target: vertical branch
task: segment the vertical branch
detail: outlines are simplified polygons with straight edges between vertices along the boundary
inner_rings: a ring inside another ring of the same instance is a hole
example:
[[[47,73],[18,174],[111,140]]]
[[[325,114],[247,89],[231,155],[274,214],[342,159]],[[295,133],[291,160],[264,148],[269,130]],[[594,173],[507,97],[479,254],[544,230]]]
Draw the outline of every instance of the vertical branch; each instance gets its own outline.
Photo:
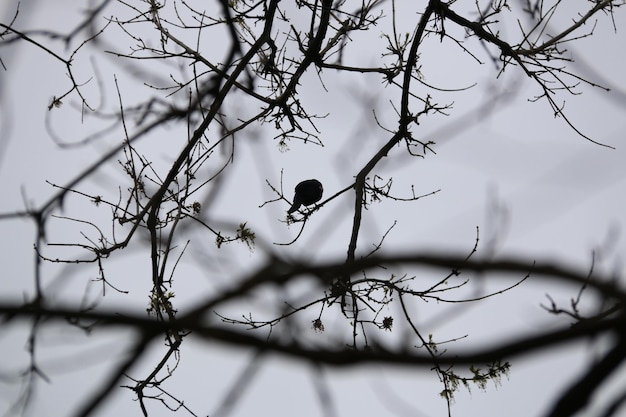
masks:
[[[359,172],[356,177],[355,184],[355,199],[353,225],[350,240],[348,247],[346,263],[354,262],[357,244],[362,218],[363,205],[365,200],[365,182],[368,175],[374,168],[401,140],[409,135],[408,126],[413,120],[409,107],[410,88],[412,77],[412,73],[417,60],[417,52],[425,31],[427,23],[430,19],[435,10],[435,4],[439,2],[435,0],[430,1],[423,14],[416,29],[405,67],[403,81],[399,125],[397,131],[388,141],[366,164]],[[349,277],[343,277],[344,281],[349,281]]]

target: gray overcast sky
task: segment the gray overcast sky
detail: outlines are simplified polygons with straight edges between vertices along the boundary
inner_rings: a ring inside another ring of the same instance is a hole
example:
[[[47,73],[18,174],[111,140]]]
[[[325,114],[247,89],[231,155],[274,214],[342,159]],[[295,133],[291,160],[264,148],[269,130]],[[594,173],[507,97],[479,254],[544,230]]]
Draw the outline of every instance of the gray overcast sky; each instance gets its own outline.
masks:
[[[498,80],[488,60],[480,66],[450,43],[429,37],[422,51],[424,81],[443,88],[462,88],[478,81],[477,87],[461,92],[432,92],[440,103],[455,102],[449,117],[426,117],[414,134],[437,142],[436,153],[424,159],[396,158],[381,166],[378,175],[394,178],[396,194],[409,196],[411,183],[419,195],[441,189],[436,195],[406,205],[385,201],[367,210],[362,251],[376,243],[395,220],[399,225],[391,231],[386,249],[471,250],[479,225],[484,246],[498,229],[497,254],[521,254],[588,269],[593,250],[601,257],[597,269],[624,273],[626,161],[623,77],[626,16],[621,9],[615,15],[616,34],[605,16],[598,21],[594,36],[571,46],[583,74],[601,74],[614,90],[610,94],[581,85],[582,96],[567,97],[565,110],[577,127],[598,141],[617,148],[613,150],[597,146],[576,135],[561,119],[555,119],[546,102],[530,103],[538,88],[512,67]],[[327,93],[312,73],[299,90],[310,111],[330,115],[317,121],[324,148],[291,141],[288,152],[279,152],[272,129],[262,129],[238,137],[236,159],[212,210],[222,221],[247,222],[267,244],[291,241],[299,227],[282,224],[287,206],[283,201],[258,207],[273,196],[265,181],[278,185],[282,168],[286,190],[304,178],[320,178],[328,196],[350,184],[357,170],[389,136],[372,119],[373,108],[381,122],[393,127],[396,117],[388,101],[398,91],[380,94],[380,80],[375,77],[352,77],[325,71],[321,74]],[[0,72],[0,102],[2,213],[24,209],[24,203],[36,207],[56,192],[46,181],[62,185],[123,137],[113,135],[79,148],[59,149],[46,129],[47,122],[63,141],[74,142],[99,124],[87,116],[83,125],[75,96],[67,100],[60,109],[46,110],[52,98],[68,88],[66,70],[35,47],[22,42],[0,48],[0,56],[8,70]],[[102,380],[109,366],[121,357],[132,333],[105,330],[92,337],[61,326],[41,332],[41,365],[52,383],[38,383],[30,415],[68,415]],[[564,323],[539,308],[548,293],[566,307],[578,289],[530,280],[524,287],[473,307],[416,306],[416,313],[422,328],[443,340],[470,334],[457,346],[471,346]],[[541,360],[513,359],[510,377],[496,388],[458,392],[452,415],[525,417],[539,414],[587,361],[602,340],[545,353]],[[325,370],[339,416],[372,415],[445,416],[445,402],[437,396],[442,387],[429,369],[367,368]],[[314,382],[317,375],[308,365],[272,356],[263,362],[232,415],[322,416]],[[181,352],[182,361],[170,388],[194,411],[210,416],[253,354],[191,339]],[[177,303],[182,310],[251,268],[262,259],[263,251],[226,247],[215,256],[212,241],[200,233],[189,233],[194,243],[178,271]],[[272,248],[286,256],[343,257],[349,237],[351,201],[347,194],[314,215],[301,239],[292,246]],[[1,300],[32,295],[33,226],[24,220],[0,223],[0,262],[4,267]],[[139,247],[132,247],[127,256],[108,265],[109,277],[129,295],[108,292],[101,304],[144,311],[147,305],[148,254]],[[74,63],[86,82],[95,69],[109,88],[116,73],[125,101],[151,93],[116,61],[88,48]],[[48,264],[45,283],[54,291],[55,301],[76,303],[84,293],[95,299],[102,289],[85,279],[97,276],[93,267],[70,269]],[[77,15],[74,1],[22,1],[17,28],[53,28],[64,31]],[[162,129],[138,146],[162,170],[176,157],[186,136],[184,128]],[[26,363],[26,329],[14,324],[0,339],[4,374]],[[119,389],[98,416],[141,415],[130,391]],[[94,218],[106,225],[111,213],[71,197],[58,215]],[[78,189],[116,191],[115,184],[125,178],[115,162]],[[50,225],[50,243],[75,242],[83,226],[60,220]],[[21,387],[0,381],[0,410],[4,412]],[[135,376],[146,375],[163,348],[155,343],[152,353],[134,371]],[[375,63],[381,53],[373,47],[347,57]],[[476,291],[496,290],[511,283],[486,280]],[[109,89],[102,106],[115,111],[118,97]],[[113,30],[107,41],[122,48],[129,40]],[[231,102],[225,106],[234,112],[253,110],[253,104]],[[16,8],[15,0],[2,5],[3,24]],[[380,45],[383,26],[372,29],[370,45]],[[96,82],[85,88],[96,104],[100,100]],[[237,305],[227,312],[232,316],[247,314],[249,307]],[[476,113],[498,92],[506,98]],[[327,335],[306,334],[306,338],[327,337],[341,332],[330,325]],[[201,268],[207,258],[219,267],[211,273]],[[416,14],[409,14],[404,30],[411,30]],[[118,3],[107,10],[107,16],[123,9]],[[515,33],[516,26],[503,26],[503,33]],[[310,290],[295,287],[291,296]],[[153,406],[154,415],[168,415]]]

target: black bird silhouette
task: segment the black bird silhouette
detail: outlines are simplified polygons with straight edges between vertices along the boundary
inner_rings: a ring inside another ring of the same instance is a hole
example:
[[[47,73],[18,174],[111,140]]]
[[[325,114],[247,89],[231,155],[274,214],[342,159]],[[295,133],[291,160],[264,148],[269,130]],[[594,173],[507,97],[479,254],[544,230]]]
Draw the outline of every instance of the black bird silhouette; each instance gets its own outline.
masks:
[[[322,198],[323,190],[322,184],[317,179],[311,179],[300,182],[295,188],[295,192],[293,204],[287,213],[290,214],[298,210],[301,205],[309,206],[317,202]]]

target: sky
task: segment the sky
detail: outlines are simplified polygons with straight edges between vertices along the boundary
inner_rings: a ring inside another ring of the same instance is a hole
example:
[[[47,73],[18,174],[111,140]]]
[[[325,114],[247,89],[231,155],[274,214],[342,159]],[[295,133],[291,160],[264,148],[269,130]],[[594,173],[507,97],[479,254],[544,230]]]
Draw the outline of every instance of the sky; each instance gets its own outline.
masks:
[[[453,91],[428,90],[439,103],[452,104],[447,116],[427,116],[413,134],[436,143],[436,155],[411,159],[400,146],[375,170],[382,178],[394,178],[394,192],[407,197],[413,185],[417,194],[438,193],[408,204],[386,201],[371,204],[364,216],[365,225],[359,245],[365,253],[391,228],[383,250],[471,251],[479,227],[481,249],[496,256],[519,255],[587,270],[595,252],[597,272],[623,274],[626,175],[624,143],[626,90],[620,89],[626,64],[618,49],[625,44],[626,14],[619,8],[614,17],[616,32],[607,16],[599,16],[594,35],[567,45],[578,72],[612,88],[610,93],[581,83],[575,96],[559,95],[557,100],[579,129],[615,149],[598,146],[579,136],[542,101],[532,102],[538,87],[512,67],[500,76],[483,53],[480,65],[448,40],[429,37],[421,49],[420,71],[426,83]],[[351,184],[357,171],[390,136],[373,119],[374,112],[381,125],[392,128],[397,119],[389,100],[397,99],[397,91],[383,89],[380,79],[372,75],[356,76],[323,71],[320,76],[307,73],[298,92],[311,113],[328,116],[315,120],[324,147],[291,140],[286,151],[279,148],[273,129],[254,128],[237,136],[235,158],[217,194],[205,203],[214,222],[237,225],[245,220],[260,239],[255,251],[243,246],[214,247],[214,238],[200,230],[190,230],[180,238],[192,242],[176,272],[176,304],[181,312],[236,281],[260,264],[267,246],[286,258],[343,259],[349,239],[352,201],[349,193],[337,198],[311,217],[302,236],[293,245],[283,246],[297,235],[299,227],[283,223],[288,205],[284,201],[262,204],[275,198],[266,181],[290,190],[302,179],[319,178],[327,197]],[[316,369],[307,363],[272,355],[258,359],[252,351],[190,338],[185,341],[177,373],[163,385],[199,415],[225,415],[220,405],[229,391],[241,392],[229,415],[319,416],[332,414],[322,404],[332,404],[337,416],[374,415],[446,416],[446,403],[437,396],[442,388],[433,372],[426,368],[372,366]],[[21,43],[0,47],[0,58],[7,68],[0,71],[0,176],[2,187],[1,214],[39,206],[57,191],[49,183],[63,185],[123,138],[120,128],[84,146],[60,147],[57,142],[74,143],[103,124],[81,108],[76,96],[68,97],[60,109],[47,110],[52,98],[67,90],[67,69],[32,45]],[[532,278],[520,288],[476,305],[414,305],[420,329],[443,340],[469,335],[455,346],[477,346],[568,324],[567,320],[549,315],[541,307],[549,296],[566,307],[578,288]],[[134,339],[130,331],[109,328],[88,335],[68,326],[54,325],[39,332],[40,364],[50,381],[38,381],[27,415],[69,416],[99,384]],[[538,356],[514,358],[510,374],[500,385],[456,393],[452,415],[541,416],[558,393],[600,353],[608,341],[599,339],[547,351]],[[98,299],[100,307],[145,312],[149,287],[149,255],[140,243],[126,249],[123,257],[107,260],[107,277],[128,295],[107,289],[104,298],[93,267],[46,264],[44,285],[52,300],[60,305]],[[74,69],[85,85],[84,90],[93,104],[112,112],[118,108],[118,95],[111,87],[116,76],[123,100],[129,104],[157,94],[141,82],[142,73],[97,50],[86,48],[75,58]],[[5,266],[0,301],[24,299],[33,296],[33,225],[25,220],[0,220],[0,262]],[[49,243],[75,242],[95,230],[66,218],[87,218],[102,226],[110,222],[110,212],[73,195],[49,225]],[[65,30],[78,13],[73,1],[21,1],[17,27]],[[187,138],[184,126],[171,125],[152,134],[137,145],[161,173],[177,155]],[[5,359],[0,374],[12,375],[27,362],[28,325],[15,321],[0,337],[0,351]],[[261,316],[275,312],[267,303],[310,296],[311,286],[295,285],[284,293],[260,292],[245,303],[229,305],[222,312],[237,318],[251,310]],[[374,65],[379,58],[387,22],[366,33],[355,33],[347,60]],[[115,160],[78,188],[86,192],[115,196],[125,177]],[[95,416],[138,416],[142,414],[130,391],[118,388]],[[328,318],[327,332],[318,335],[309,327],[311,311],[303,316],[303,337],[314,340],[342,336],[346,323]],[[0,378],[0,413],[6,413],[22,387]],[[157,340],[148,354],[131,372],[137,378],[147,374],[164,349]],[[468,292],[495,290],[511,284],[515,277],[492,277],[474,282]],[[555,29],[569,23],[584,2],[571,1],[562,7],[563,17],[553,22]],[[106,48],[125,48],[129,39],[113,27],[106,37]],[[604,397],[625,380],[621,371],[594,401],[592,410],[600,410]],[[231,100],[224,107],[235,115],[253,112],[256,104]],[[186,69],[154,63],[159,82]],[[505,14],[500,25],[503,37],[517,33],[512,14]],[[15,0],[0,5],[0,21],[5,24],[16,8]],[[77,250],[49,246],[50,255],[75,257]],[[411,30],[417,15],[406,10],[400,30]],[[326,381],[331,400],[319,398],[319,379]],[[150,415],[169,415],[160,404],[151,403]],[[121,4],[114,4],[106,13],[129,13]],[[58,42],[53,50],[66,57],[68,51]],[[305,22],[294,11],[293,24]],[[399,333],[376,336],[393,340]],[[217,167],[212,165],[201,173],[208,175]],[[458,35],[450,23],[446,30]]]

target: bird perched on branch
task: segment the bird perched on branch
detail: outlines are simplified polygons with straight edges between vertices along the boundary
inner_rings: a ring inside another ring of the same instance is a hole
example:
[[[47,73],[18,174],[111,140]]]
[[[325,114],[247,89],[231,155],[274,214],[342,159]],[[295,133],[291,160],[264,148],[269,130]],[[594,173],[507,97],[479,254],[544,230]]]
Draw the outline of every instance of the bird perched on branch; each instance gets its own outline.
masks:
[[[301,205],[309,206],[317,202],[322,198],[323,190],[322,184],[317,179],[311,179],[300,182],[295,188],[295,193],[293,203],[287,213],[290,214],[298,210]]]

